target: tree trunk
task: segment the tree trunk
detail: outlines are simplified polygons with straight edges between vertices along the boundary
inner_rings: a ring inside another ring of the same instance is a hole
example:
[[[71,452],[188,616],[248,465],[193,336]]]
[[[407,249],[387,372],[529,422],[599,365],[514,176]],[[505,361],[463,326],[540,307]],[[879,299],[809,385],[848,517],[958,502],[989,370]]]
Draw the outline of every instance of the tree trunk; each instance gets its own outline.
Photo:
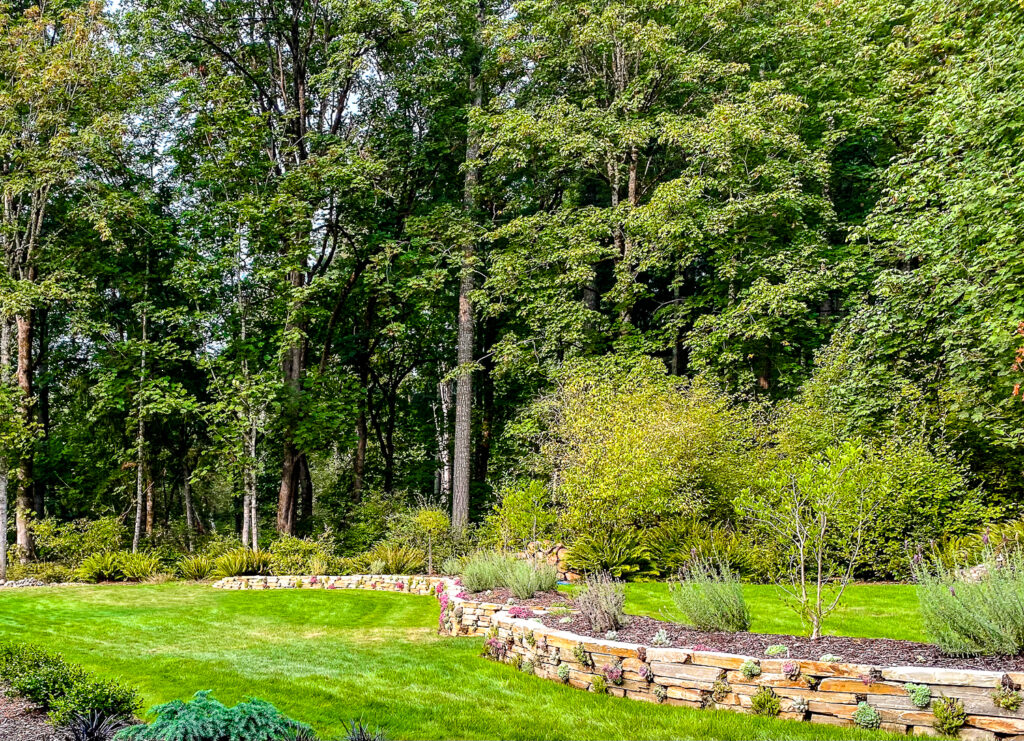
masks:
[[[276,528],[279,534],[295,535],[295,513],[299,476],[300,455],[294,444],[290,441],[285,441],[281,483],[279,494]]]
[[[34,546],[29,527],[29,521],[33,505],[32,485],[33,477],[33,451],[30,443],[21,451],[17,475],[16,512],[16,542],[21,563],[27,563],[34,555]],[[30,427],[33,421],[33,370],[31,352],[34,314],[31,308],[16,316],[18,353],[17,380],[21,395],[20,410],[22,420],[26,427]]]
[[[144,453],[145,431],[144,411],[142,389],[146,374],[147,313],[143,312],[142,321],[142,343],[140,359],[140,366],[139,387],[137,395],[138,409],[136,447],[136,507],[132,549],[133,553],[137,552],[141,539],[145,506],[144,467]]]
[[[196,520],[191,493],[191,474],[187,454],[183,466],[183,503],[185,512],[186,524],[187,546],[190,553],[194,551],[194,540]]]
[[[283,534],[296,535],[296,511],[298,502],[301,461],[302,454],[295,444],[293,437],[294,430],[290,428],[285,430],[284,453],[278,503],[277,530]],[[295,313],[299,307],[295,306],[285,326],[285,336],[291,336],[282,361],[283,380],[291,395],[290,402],[293,406],[292,415],[300,413],[300,398],[302,391],[302,379],[305,367],[306,349],[306,341],[303,336],[302,328],[295,320]],[[292,270],[289,276],[289,283],[295,292],[305,284],[305,270]]]
[[[307,456],[302,453],[299,464],[299,488],[301,495],[301,521],[297,522],[297,530],[305,536],[312,532],[312,524],[314,497],[313,484]]]
[[[0,582],[6,581],[7,575],[7,546],[8,524],[8,462],[4,451],[0,449]],[[6,386],[9,382],[10,358],[10,321],[5,317],[0,315],[0,385]]]
[[[154,483],[151,470],[147,464],[145,467],[146,491],[146,510],[145,531],[147,538],[151,539],[154,531],[155,513],[155,500]]]
[[[438,385],[438,389],[440,405],[440,415],[439,417],[436,404],[433,409],[434,415],[436,440],[438,448],[438,494],[440,498],[442,507],[448,508],[452,492],[450,416],[452,400],[452,392],[451,383],[447,381],[441,381]]]
[[[458,306],[457,335],[457,373],[455,411],[452,526],[455,532],[462,532],[468,523],[471,469],[471,455],[473,384],[472,371],[474,336],[474,317],[471,294],[475,288],[475,239],[466,239],[463,249]],[[471,128],[467,134],[466,162],[470,164],[466,169],[464,184],[463,207],[469,220],[475,220],[478,207],[479,168],[476,163],[480,153],[479,136]],[[479,110],[483,103],[483,85],[480,73],[480,50],[485,8],[482,1],[478,3],[473,55],[477,58],[472,60],[468,84],[472,108]]]

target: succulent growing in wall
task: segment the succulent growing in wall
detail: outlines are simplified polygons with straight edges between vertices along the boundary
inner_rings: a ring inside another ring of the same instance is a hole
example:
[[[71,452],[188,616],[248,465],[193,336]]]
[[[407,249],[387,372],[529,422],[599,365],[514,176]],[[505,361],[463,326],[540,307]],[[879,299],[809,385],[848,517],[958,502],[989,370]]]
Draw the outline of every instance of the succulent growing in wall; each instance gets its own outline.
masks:
[[[752,679],[761,674],[761,667],[758,661],[748,659],[740,665],[739,669],[745,678]]]
[[[535,646],[537,641],[533,630],[528,630],[524,636],[524,641],[527,645],[531,647]]]
[[[751,707],[755,714],[765,716],[777,716],[781,709],[781,704],[779,698],[770,687],[762,686],[751,698]]]
[[[645,663],[640,663],[637,672],[640,677],[644,681],[651,681],[653,674],[652,670],[649,664]]]
[[[653,694],[658,701],[659,702],[663,702],[667,697],[667,690],[665,686],[659,685],[655,685],[653,690]]]
[[[527,659],[527,660],[522,661],[520,668],[524,673],[533,674],[535,669],[535,663],[531,660]]]
[[[586,651],[583,643],[579,642],[572,648],[573,655],[577,662],[578,663],[583,666],[589,666],[591,662],[590,658]]]
[[[564,683],[568,683],[570,676],[570,670],[569,665],[564,663],[559,665],[556,671],[559,679]]]
[[[652,645],[660,647],[670,646],[671,641],[665,629],[659,629],[651,640]]]
[[[798,697],[790,701],[790,712],[805,714],[809,711],[809,702],[806,697]]]
[[[618,641],[618,632],[615,630],[610,630],[606,632],[605,637],[606,640],[614,641]]]
[[[927,708],[931,701],[931,688],[927,685],[910,683],[906,683],[903,688],[907,693],[913,705],[920,709]]]
[[[712,700],[717,703],[721,702],[732,692],[732,688],[725,680],[717,680],[712,684],[711,696]]]
[[[789,649],[787,646],[778,644],[768,646],[765,650],[765,655],[769,657],[788,657],[789,653]]]
[[[484,641],[485,652],[485,656],[497,660],[503,659],[507,651],[506,644],[497,637],[489,637]]]
[[[961,700],[957,698],[939,697],[933,701],[933,711],[934,717],[933,726],[941,735],[956,736],[959,730],[966,722],[966,713]]]
[[[607,691],[607,685],[604,678],[601,676],[596,676],[593,680],[590,687],[591,691],[597,694],[605,694]]]
[[[522,656],[514,653],[509,657],[508,662],[512,667],[519,670],[522,666],[523,661]]]
[[[781,668],[781,673],[790,679],[796,681],[800,676],[801,668],[799,662],[788,660],[782,663]]]
[[[605,678],[614,685],[621,685],[623,681],[623,669],[620,663],[605,666],[603,671]]]
[[[993,702],[996,706],[1006,710],[1015,711],[1019,709],[1024,699],[1020,692],[1011,687],[1001,686],[992,696]]]
[[[857,709],[853,712],[852,719],[859,727],[867,729],[876,729],[880,727],[881,723],[881,715],[877,710],[866,702],[858,702]]]

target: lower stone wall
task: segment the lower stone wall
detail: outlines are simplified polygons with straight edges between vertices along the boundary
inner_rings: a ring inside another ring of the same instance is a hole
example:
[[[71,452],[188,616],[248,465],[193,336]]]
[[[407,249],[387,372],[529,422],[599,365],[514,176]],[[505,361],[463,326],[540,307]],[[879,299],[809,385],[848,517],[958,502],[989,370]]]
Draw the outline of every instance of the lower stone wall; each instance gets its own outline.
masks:
[[[963,739],[979,741],[1024,741],[1024,706],[1014,710],[997,707],[992,696],[1001,686],[1024,684],[1024,674],[920,667],[887,667],[791,659],[770,659],[686,649],[665,648],[588,638],[544,626],[539,620],[512,615],[510,606],[469,600],[457,578],[415,576],[361,575],[329,577],[236,577],[219,580],[214,586],[229,589],[313,588],[340,589],[371,589],[435,595],[440,603],[439,632],[455,636],[485,636],[484,650],[492,657],[546,679],[591,691],[603,681],[609,694],[639,701],[752,713],[754,694],[770,690],[779,701],[779,718],[853,727],[858,703],[866,702],[880,715],[880,729],[895,733],[936,736],[934,701],[941,697],[959,699],[965,712],[965,722],[958,735]],[[916,708],[903,685],[909,682],[930,687],[932,702],[927,708]],[[746,661],[755,663],[760,673],[749,672],[741,671]]]

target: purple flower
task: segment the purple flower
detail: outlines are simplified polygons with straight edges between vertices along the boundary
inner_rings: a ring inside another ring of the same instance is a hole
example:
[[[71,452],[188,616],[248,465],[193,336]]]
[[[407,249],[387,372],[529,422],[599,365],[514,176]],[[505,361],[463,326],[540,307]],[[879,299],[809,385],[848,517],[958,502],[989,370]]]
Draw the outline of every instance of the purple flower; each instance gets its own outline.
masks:
[[[527,619],[535,617],[535,613],[531,609],[519,606],[509,608],[508,612],[510,617],[518,619]]]
[[[438,582],[435,587],[435,594],[439,596],[441,595],[444,590],[444,586],[442,582]]]
[[[800,665],[794,661],[785,661],[781,666],[781,672],[785,675],[791,678],[794,678],[800,674]]]
[[[468,595],[464,590],[462,591],[461,591],[456,594],[456,598],[461,599],[468,599]]]
[[[987,546],[990,544],[990,540],[989,531],[986,529],[982,536],[982,540],[983,544]]]

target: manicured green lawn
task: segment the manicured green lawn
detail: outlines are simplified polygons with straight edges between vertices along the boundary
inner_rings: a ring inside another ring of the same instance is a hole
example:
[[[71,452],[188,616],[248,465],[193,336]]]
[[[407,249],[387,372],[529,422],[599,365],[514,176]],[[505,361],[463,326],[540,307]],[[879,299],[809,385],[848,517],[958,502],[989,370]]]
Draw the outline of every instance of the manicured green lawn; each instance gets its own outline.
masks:
[[[926,637],[921,630],[915,586],[892,584],[851,584],[846,591],[840,606],[826,621],[824,633],[847,636],[925,641]],[[751,630],[755,632],[806,635],[808,631],[794,611],[781,600],[779,591],[771,585],[744,585],[744,593],[752,618]],[[626,611],[632,614],[646,615],[660,619],[673,619],[674,606],[666,583],[631,583],[626,586]]]
[[[74,587],[18,590],[0,593],[0,638],[32,641],[47,645],[105,676],[120,675],[140,687],[148,705],[211,688],[227,704],[258,695],[325,734],[341,734],[343,722],[354,718],[385,727],[392,738],[565,739],[793,739],[886,738],[879,734],[734,714],[655,705],[590,694],[521,673],[479,657],[481,638],[441,638],[436,635],[437,605],[433,598],[360,591],[282,591],[228,592],[201,585],[173,583],[163,585]],[[658,592],[652,584],[631,588],[631,603],[657,606]]]

